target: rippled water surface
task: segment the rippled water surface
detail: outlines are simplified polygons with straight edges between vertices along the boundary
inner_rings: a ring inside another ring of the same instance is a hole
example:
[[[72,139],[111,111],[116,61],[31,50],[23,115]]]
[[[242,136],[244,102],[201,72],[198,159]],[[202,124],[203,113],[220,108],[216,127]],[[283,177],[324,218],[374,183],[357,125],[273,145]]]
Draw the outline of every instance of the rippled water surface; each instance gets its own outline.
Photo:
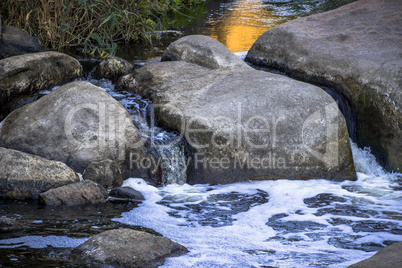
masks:
[[[223,43],[227,48],[233,52],[243,52],[248,50],[259,36],[269,29],[284,22],[303,16],[318,4],[318,0],[291,1],[287,0],[278,1],[264,0],[212,0],[192,11],[181,10],[181,14],[172,15],[169,19],[167,29],[159,32],[159,36],[153,40],[152,47],[145,44],[133,44],[119,49],[117,55],[127,60],[140,63],[147,60],[160,57],[165,49],[169,44],[183,36],[195,34],[200,34],[209,36]]]

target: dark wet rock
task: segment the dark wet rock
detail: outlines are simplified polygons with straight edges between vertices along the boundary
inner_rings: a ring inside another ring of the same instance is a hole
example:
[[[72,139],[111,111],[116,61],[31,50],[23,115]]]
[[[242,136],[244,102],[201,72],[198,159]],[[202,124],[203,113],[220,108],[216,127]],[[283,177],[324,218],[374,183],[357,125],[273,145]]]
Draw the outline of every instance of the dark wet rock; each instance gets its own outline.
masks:
[[[219,227],[232,225],[236,220],[233,216],[239,213],[248,211],[252,207],[267,203],[269,198],[268,194],[262,190],[258,190],[258,192],[254,194],[244,194],[236,192],[221,194],[212,194],[208,196],[207,200],[188,204],[178,205],[178,203],[190,202],[198,198],[195,196],[189,197],[189,199],[181,199],[176,196],[167,195],[157,204],[162,204],[173,210],[167,213],[171,216],[179,218],[184,218],[191,227],[195,223],[204,226]]]
[[[109,196],[112,197],[121,199],[125,199],[131,201],[140,201],[145,200],[145,199],[141,192],[138,191],[130,187],[117,187],[119,188],[115,188],[110,191]]]
[[[291,221],[285,220],[283,219],[290,215],[284,213],[280,213],[280,214],[273,215],[273,216],[269,218],[267,223],[265,224],[268,226],[272,227],[275,231],[279,231],[285,234],[288,233],[301,232],[317,230],[321,230],[327,227],[327,225],[319,223],[312,221]]]
[[[212,69],[223,69],[248,68],[247,64],[231,52],[221,43],[210,37],[201,35],[193,35],[189,36],[186,36],[172,43],[164,52],[161,61],[183,61],[196,64],[205,67]]]
[[[364,221],[360,221],[354,222],[351,224],[353,231],[357,233],[360,232],[385,232],[394,234],[398,235],[402,235],[402,226],[394,222],[390,222],[374,220],[366,220]]]
[[[400,235],[402,234],[402,226],[394,222],[387,221],[381,220],[367,220],[355,221],[342,218],[331,217],[328,221],[330,224],[336,226],[341,225],[345,225],[350,226],[355,233],[363,232],[367,233],[368,232],[385,232]],[[367,215],[359,215],[359,213],[355,214],[351,214],[346,216],[354,216],[363,217]]]
[[[48,160],[41,157],[13,150],[0,147],[0,197],[16,199],[37,199],[39,194],[48,190],[79,181],[77,174],[62,162]]]
[[[140,268],[157,267],[164,263],[165,258],[179,256],[189,252],[186,248],[174,242],[167,238],[157,236],[144,232],[127,229],[117,229],[104,232],[93,237],[76,248],[72,253],[74,258],[84,260],[82,261],[98,264],[110,265],[114,267],[136,267]]]
[[[334,87],[340,93],[346,97],[352,106],[356,120],[357,141],[360,146],[369,146],[378,159],[387,169],[395,171],[402,168],[402,90],[402,18],[401,13],[402,1],[394,0],[379,1],[375,0],[361,0],[331,11],[287,22],[268,31],[260,37],[249,51],[246,60],[256,64],[279,69],[305,81],[315,82]]]
[[[314,213],[314,215],[319,216],[325,215],[327,214],[345,216],[352,216],[364,218],[369,218],[373,216],[375,216],[379,214],[378,212],[373,210],[362,209],[358,206],[356,205],[338,204],[334,204],[336,205],[332,207],[322,208],[318,209],[316,213]]]
[[[321,241],[326,239],[329,235],[327,232],[314,232],[310,233],[305,233],[304,235],[308,236],[308,237],[314,241]]]
[[[205,52],[194,49],[203,50],[219,63],[219,54],[210,54],[208,50],[218,47],[221,54],[221,44],[209,45],[214,40],[194,37],[195,48],[186,50],[185,56],[168,58],[179,60],[146,65],[119,79],[118,87],[136,93],[153,101],[154,112],[160,124],[183,135],[188,145],[189,165],[187,176],[189,183],[204,183],[221,184],[249,180],[284,179],[306,179],[323,178],[339,181],[347,179],[356,180],[347,128],[344,118],[333,99],[320,88],[282,76],[255,70],[250,67],[242,65],[238,66],[238,60],[225,59],[233,64],[230,69],[224,68],[213,69],[204,67],[205,63],[198,55]],[[191,37],[186,37],[184,44],[191,47]],[[176,48],[176,42],[166,52]],[[224,54],[232,53],[227,50]]]
[[[94,77],[98,79],[103,78],[110,79],[108,80],[116,81],[119,77],[128,73],[132,71],[134,67],[133,66],[132,64],[125,60],[115,56],[112,56],[108,57],[96,66],[93,73]]]
[[[314,208],[323,207],[330,205],[335,202],[343,203],[347,201],[345,198],[331,194],[326,193],[322,193],[310,198],[306,198],[303,200],[306,205],[310,208]]]
[[[402,242],[398,242],[386,247],[382,249],[373,256],[372,257],[352,265],[348,267],[351,268],[393,268],[402,266]]]
[[[25,228],[24,224],[23,224],[18,221],[14,219],[3,217],[1,217],[0,220],[0,233],[8,233],[17,231],[21,230]]]
[[[274,254],[277,252],[274,250],[265,250],[262,249],[258,250],[244,250],[243,252],[247,253],[251,255],[269,255]]]
[[[39,52],[43,51],[43,47],[31,36],[27,32],[16,27],[5,25],[2,27],[0,23],[1,30],[0,31],[0,59],[23,54],[30,53]]]
[[[354,222],[352,220],[348,220],[343,218],[333,218],[331,217],[328,221],[330,224],[335,226],[342,225],[350,225]]]
[[[356,235],[343,235],[335,237],[330,237],[328,240],[328,244],[332,245],[338,248],[348,249],[355,250],[359,250],[367,252],[377,251],[383,247],[381,244],[373,242],[368,242],[358,243],[356,242],[358,239],[363,237],[364,236]]]
[[[96,183],[91,181],[85,180],[86,181],[74,183],[53,189],[39,195],[39,202],[44,205],[53,206],[59,206],[63,205],[72,206],[87,204],[98,204],[105,203],[107,199],[108,195],[106,190],[100,185]]]
[[[124,168],[120,162],[113,161],[108,159],[103,161],[93,162],[86,168],[83,174],[83,178],[86,180],[90,180],[100,184],[107,189],[111,189],[112,188],[122,186],[123,180],[128,176],[124,174]]]
[[[0,60],[0,105],[4,104],[14,97],[32,93],[71,81],[82,75],[82,67],[78,61],[74,58],[65,54],[57,52],[41,52],[37,53],[34,53],[10,57],[2,60]]]
[[[110,159],[115,161],[127,159],[131,153],[143,154],[142,141],[132,117],[119,102],[114,99],[102,89],[84,81],[77,81],[66,84],[35,102],[27,105],[11,113],[2,123],[0,130],[0,146],[19,150],[41,156],[45,158],[60,161],[65,163],[76,171],[82,173],[90,163]]]

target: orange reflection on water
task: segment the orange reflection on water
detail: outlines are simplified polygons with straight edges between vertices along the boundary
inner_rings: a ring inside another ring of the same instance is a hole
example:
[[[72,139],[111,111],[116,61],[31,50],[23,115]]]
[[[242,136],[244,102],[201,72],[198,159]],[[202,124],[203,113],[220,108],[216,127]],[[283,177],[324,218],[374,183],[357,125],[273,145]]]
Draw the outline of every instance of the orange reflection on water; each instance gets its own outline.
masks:
[[[264,32],[273,27],[271,21],[273,19],[270,11],[264,9],[261,0],[241,0],[237,3],[232,5],[230,9],[226,11],[222,19],[215,23],[211,31],[210,36],[222,43],[232,52],[243,52],[249,50],[252,45]]]

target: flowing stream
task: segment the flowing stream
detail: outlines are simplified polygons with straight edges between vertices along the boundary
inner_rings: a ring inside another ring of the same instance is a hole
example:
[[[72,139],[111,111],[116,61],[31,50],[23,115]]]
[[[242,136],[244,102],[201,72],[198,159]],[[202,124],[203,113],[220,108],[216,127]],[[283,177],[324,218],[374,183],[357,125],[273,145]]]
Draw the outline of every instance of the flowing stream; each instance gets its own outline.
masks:
[[[158,152],[164,164],[163,178],[164,186],[158,187],[150,186],[140,178],[130,178],[123,183],[142,192],[146,199],[143,203],[108,203],[102,206],[73,208],[64,207],[55,209],[38,206],[36,201],[14,201],[0,200],[0,215],[19,220],[27,226],[23,231],[9,236],[0,236],[0,267],[44,267],[79,267],[67,261],[68,252],[95,234],[114,228],[127,227],[162,235],[187,247],[191,251],[183,257],[168,258],[163,267],[344,267],[371,256],[380,249],[402,239],[402,174],[385,172],[377,163],[368,149],[360,149],[352,142],[353,156],[358,177],[357,181],[332,182],[326,180],[292,181],[287,180],[247,182],[224,185],[189,185],[185,183],[185,151],[183,142],[179,142],[174,146],[163,148]],[[134,45],[121,49],[118,55],[139,65],[159,57],[167,45],[184,35],[193,34],[206,34],[219,40],[234,52],[243,52],[249,49],[256,38],[268,29],[280,23],[300,16],[301,12],[310,10],[318,1],[267,1],[250,0],[228,1],[211,1],[199,8],[198,13],[175,17],[180,25],[171,30],[162,32],[152,47],[145,48]],[[114,90],[114,86],[109,80],[94,80],[89,76],[88,80],[106,91],[124,105],[137,122],[143,135],[151,136],[159,144],[167,143],[178,136],[157,127],[150,127],[149,102],[132,93]],[[94,60],[82,60],[83,62],[93,66]]]
[[[141,179],[128,179],[125,184],[141,191],[146,198],[145,202],[115,220],[125,224],[145,226],[187,247],[191,251],[187,255],[169,259],[162,267],[344,267],[371,256],[381,248],[394,242],[402,240],[402,175],[387,173],[377,164],[369,151],[359,149],[353,143],[353,154],[358,174],[358,181],[333,182],[325,180],[295,181],[282,180],[274,181],[248,182],[214,186],[206,185],[169,185],[162,188],[156,188],[147,184]]]

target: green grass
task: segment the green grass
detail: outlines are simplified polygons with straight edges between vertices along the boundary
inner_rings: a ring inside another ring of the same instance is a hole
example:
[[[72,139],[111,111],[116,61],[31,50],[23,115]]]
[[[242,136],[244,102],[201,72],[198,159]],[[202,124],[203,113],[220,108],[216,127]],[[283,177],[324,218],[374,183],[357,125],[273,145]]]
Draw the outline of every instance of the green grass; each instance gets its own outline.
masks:
[[[82,49],[84,53],[100,56],[115,55],[118,43],[134,41],[141,39],[151,41],[152,34],[155,30],[162,29],[161,19],[170,11],[185,7],[189,8],[206,0],[32,0],[28,1],[22,0],[1,0],[0,7],[0,12],[3,24],[11,25],[25,30],[37,39],[40,44],[47,48],[59,50],[75,48]]]

